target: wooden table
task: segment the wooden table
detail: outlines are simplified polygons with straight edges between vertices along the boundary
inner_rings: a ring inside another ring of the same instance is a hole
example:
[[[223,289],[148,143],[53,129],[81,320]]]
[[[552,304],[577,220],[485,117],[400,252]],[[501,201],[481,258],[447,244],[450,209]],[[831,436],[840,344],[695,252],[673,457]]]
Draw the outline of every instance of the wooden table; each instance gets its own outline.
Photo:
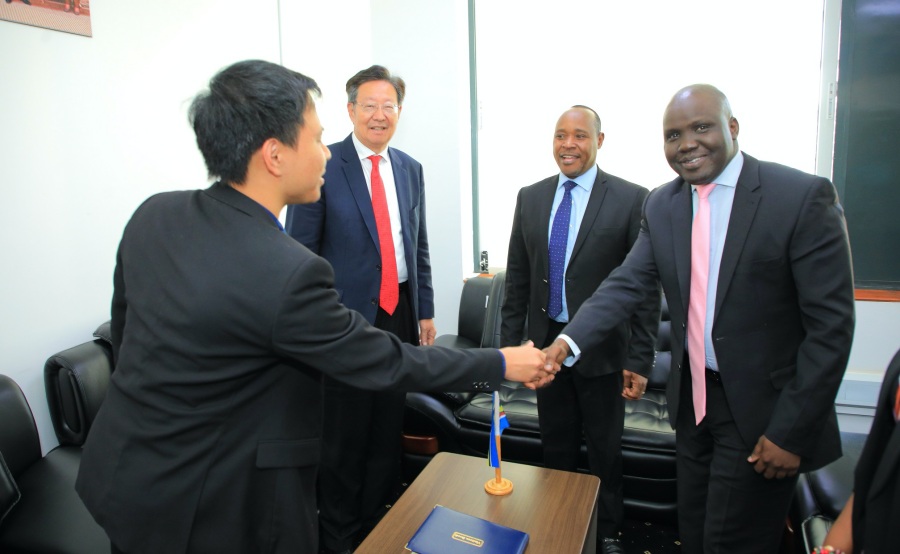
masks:
[[[484,483],[494,477],[494,470],[488,464],[486,459],[443,452],[436,455],[355,552],[359,554],[389,554],[406,552],[405,545],[436,504],[530,533],[527,553],[596,553],[597,498],[600,482],[596,476],[566,472],[507,462],[502,465],[503,477],[513,482],[513,493],[506,496],[491,496],[484,491]]]

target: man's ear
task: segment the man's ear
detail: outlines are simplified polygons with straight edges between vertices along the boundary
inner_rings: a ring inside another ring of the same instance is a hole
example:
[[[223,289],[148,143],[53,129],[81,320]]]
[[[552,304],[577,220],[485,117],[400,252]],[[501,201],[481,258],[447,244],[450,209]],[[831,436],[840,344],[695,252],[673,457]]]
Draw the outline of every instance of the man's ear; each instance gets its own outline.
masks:
[[[284,162],[283,153],[285,145],[275,138],[268,138],[263,144],[260,150],[261,157],[265,165],[268,172],[274,176],[281,176],[282,172],[282,163]]]

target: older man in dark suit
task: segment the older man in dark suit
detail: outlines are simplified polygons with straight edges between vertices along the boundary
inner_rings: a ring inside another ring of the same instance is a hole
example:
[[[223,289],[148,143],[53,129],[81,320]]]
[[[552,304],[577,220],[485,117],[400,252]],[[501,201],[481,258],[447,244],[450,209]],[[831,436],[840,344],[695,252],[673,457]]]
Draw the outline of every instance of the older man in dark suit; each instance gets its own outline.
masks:
[[[400,120],[406,88],[405,80],[376,64],[355,74],[346,84],[348,114],[354,131],[340,142],[328,146],[334,155],[326,167],[324,187],[319,202],[289,207],[286,222],[287,233],[330,262],[335,272],[335,285],[345,306],[362,314],[369,323],[393,334],[404,342],[429,346],[435,341],[434,299],[427,231],[423,166],[409,155],[388,145]],[[354,387],[325,376],[325,435],[319,482],[320,523],[325,552],[346,553],[374,525],[399,474],[402,425],[405,395],[399,391],[372,391]]]
[[[846,367],[854,328],[854,290],[849,247],[843,211],[830,181],[776,164],[759,161],[739,151],[737,141],[739,126],[725,95],[710,85],[693,85],[678,91],[669,103],[663,121],[665,155],[679,178],[651,192],[645,204],[640,236],[622,266],[609,276],[548,350],[548,361],[591,349],[626,319],[661,280],[672,320],[672,365],[667,391],[670,421],[676,429],[679,528],[684,552],[776,552],[798,472],[821,467],[841,455],[834,400]]]
[[[506,277],[506,295],[502,309],[501,344],[518,345],[526,336],[537,344],[549,345],[609,273],[622,262],[639,234],[641,209],[648,190],[599,169],[595,160],[605,138],[598,113],[585,106],[574,106],[561,115],[554,128],[553,156],[561,172],[519,191],[510,240]],[[623,552],[617,536],[624,519],[621,440],[624,422],[624,398],[641,398],[654,357],[654,339],[658,322],[658,295],[648,295],[642,310],[627,322],[623,321],[605,341],[588,350],[574,367],[559,374],[551,387],[538,391],[537,399],[545,466],[568,471],[577,471],[581,444],[586,439],[591,472],[602,480],[598,510],[598,528],[601,550],[611,554]]]
[[[368,325],[360,315],[339,304],[330,264],[285,234],[276,216],[287,203],[316,202],[329,152],[321,140],[322,129],[312,99],[319,89],[313,80],[267,61],[244,61],[228,67],[212,78],[209,90],[196,98],[189,113],[210,175],[220,180],[208,189],[158,194],[139,207],[126,227],[118,250],[112,307],[112,339],[116,365],[106,397],[86,441],[76,487],[87,508],[111,538],[113,553],[258,552],[316,552],[318,544],[315,486],[322,441],[322,374],[327,374],[348,384],[375,389],[489,389],[499,386],[502,376],[536,385],[547,380],[542,353],[532,348],[470,351],[413,348]]]

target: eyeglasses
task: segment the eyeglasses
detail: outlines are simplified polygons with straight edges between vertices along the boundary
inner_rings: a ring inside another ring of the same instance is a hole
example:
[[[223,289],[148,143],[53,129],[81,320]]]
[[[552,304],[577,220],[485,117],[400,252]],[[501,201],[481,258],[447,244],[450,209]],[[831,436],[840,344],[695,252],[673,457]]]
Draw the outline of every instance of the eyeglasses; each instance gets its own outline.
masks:
[[[381,109],[386,116],[391,116],[397,113],[400,107],[390,103],[387,103],[380,106],[373,103],[365,103],[367,104],[354,103],[360,107],[363,112],[367,114],[373,114]]]

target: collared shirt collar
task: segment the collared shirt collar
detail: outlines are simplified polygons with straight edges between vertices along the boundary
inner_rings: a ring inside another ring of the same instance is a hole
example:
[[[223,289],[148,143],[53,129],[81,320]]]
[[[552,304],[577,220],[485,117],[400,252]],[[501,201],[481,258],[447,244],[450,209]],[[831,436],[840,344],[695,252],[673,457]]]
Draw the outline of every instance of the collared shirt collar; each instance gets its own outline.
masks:
[[[386,147],[382,153],[376,153],[363,144],[357,137],[355,133],[351,133],[352,140],[354,144],[356,150],[360,159],[366,159],[370,156],[375,155],[379,155],[389,161],[388,154],[388,147]]]
[[[742,170],[744,158],[741,151],[738,151],[732,159],[726,166],[722,173],[710,182],[717,184],[717,186],[725,186],[735,188],[741,172]],[[692,191],[695,190],[697,185],[691,185]]]
[[[575,178],[571,179],[560,172],[559,176],[557,188],[561,187],[566,182],[570,180],[576,182],[578,186],[589,192],[591,191],[599,171],[598,166],[595,164],[583,174]]]

